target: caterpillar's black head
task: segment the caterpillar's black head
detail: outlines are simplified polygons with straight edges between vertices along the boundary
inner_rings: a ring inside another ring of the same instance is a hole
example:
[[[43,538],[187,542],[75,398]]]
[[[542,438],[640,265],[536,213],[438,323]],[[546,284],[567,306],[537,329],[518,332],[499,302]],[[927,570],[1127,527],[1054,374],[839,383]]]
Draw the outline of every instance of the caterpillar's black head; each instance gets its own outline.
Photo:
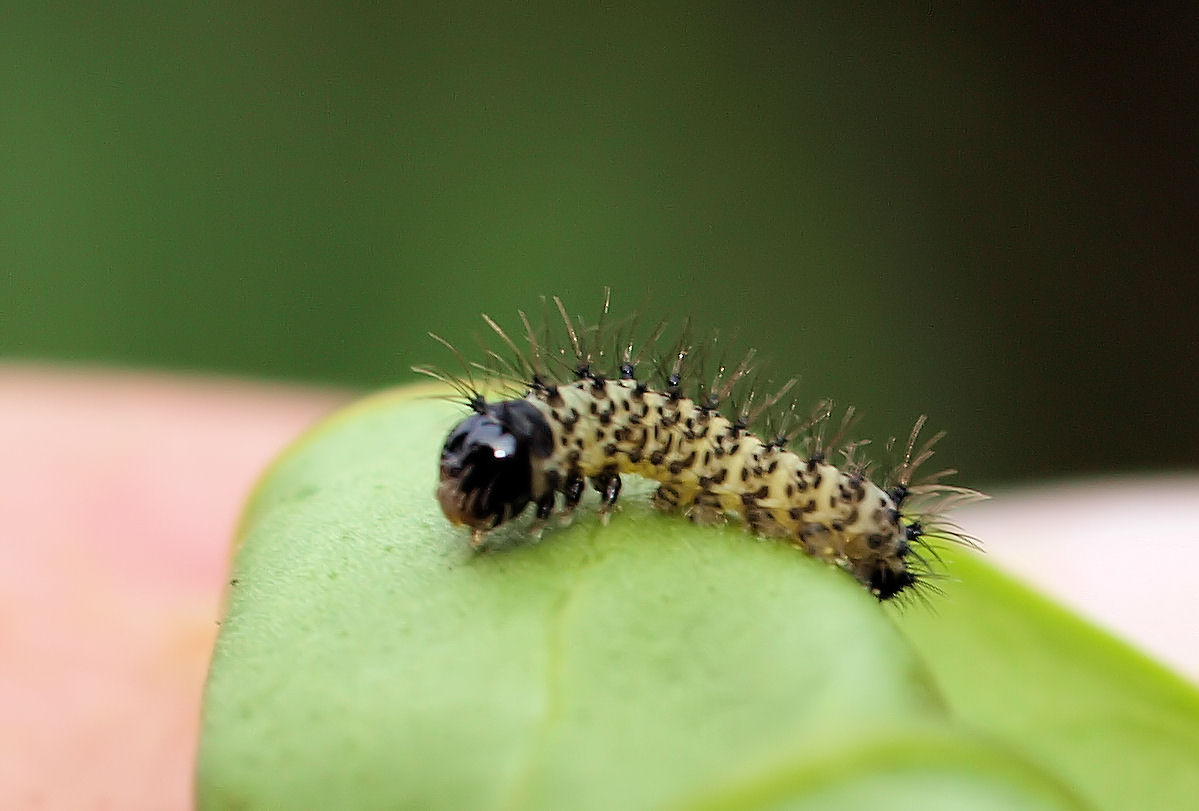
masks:
[[[523,399],[489,404],[479,403],[476,412],[461,422],[449,433],[441,454],[440,475],[437,497],[444,513],[451,522],[485,530],[492,528],[520,513],[534,496],[534,459],[547,457],[552,450],[554,436],[538,408]]]

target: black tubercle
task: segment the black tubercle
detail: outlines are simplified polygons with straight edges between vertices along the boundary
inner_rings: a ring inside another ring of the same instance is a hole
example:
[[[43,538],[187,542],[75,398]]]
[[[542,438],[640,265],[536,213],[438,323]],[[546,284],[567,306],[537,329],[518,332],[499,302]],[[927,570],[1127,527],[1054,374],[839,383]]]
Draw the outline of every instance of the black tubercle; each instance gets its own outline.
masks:
[[[886,490],[893,502],[895,507],[899,508],[907,498],[910,492],[908,487],[903,484],[898,484]]]
[[[520,513],[533,498],[532,459],[549,457],[553,449],[553,433],[536,407],[523,399],[485,404],[479,412],[467,417],[452,430],[445,443],[441,455],[438,498],[444,512],[452,521],[480,529],[489,529]]]

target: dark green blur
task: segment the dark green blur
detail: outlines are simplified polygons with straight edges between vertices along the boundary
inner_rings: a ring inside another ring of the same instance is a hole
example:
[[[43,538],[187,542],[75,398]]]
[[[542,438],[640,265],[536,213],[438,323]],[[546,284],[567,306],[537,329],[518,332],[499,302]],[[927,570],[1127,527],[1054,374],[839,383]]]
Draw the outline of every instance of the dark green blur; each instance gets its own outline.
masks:
[[[0,26],[0,354],[8,358],[93,361],[373,386],[411,379],[410,363],[445,359],[424,333],[431,329],[469,347],[483,309],[505,323],[549,293],[592,315],[608,285],[616,308],[710,325],[760,347],[783,375],[802,375],[802,396],[831,395],[866,412],[865,435],[903,433],[920,412],[949,433],[943,455],[971,484],[1070,473],[1199,465],[1195,225],[1197,178],[1194,14],[1049,6],[1013,13],[921,2],[831,11],[825,4],[547,4],[535,12],[520,4],[14,3]]]

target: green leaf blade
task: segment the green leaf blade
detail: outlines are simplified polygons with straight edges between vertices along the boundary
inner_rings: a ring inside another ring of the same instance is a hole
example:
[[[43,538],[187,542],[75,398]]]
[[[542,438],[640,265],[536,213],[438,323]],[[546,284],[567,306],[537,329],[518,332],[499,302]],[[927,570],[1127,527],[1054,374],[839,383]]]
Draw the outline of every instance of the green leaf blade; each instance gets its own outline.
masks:
[[[1097,808],[1188,807],[1199,794],[1199,695],[1193,686],[1143,655],[984,564],[976,555],[948,549],[944,557],[955,578],[944,584],[944,603],[936,613],[906,612],[897,623],[927,664],[954,714],[966,724],[982,728],[1064,779]]]
[[[991,808],[1018,797],[1023,807],[1082,808],[1061,774],[1028,753],[1016,736],[994,736],[953,701],[942,698],[943,673],[929,661],[940,621],[943,647],[971,623],[951,598],[934,614],[913,606],[898,621],[925,629],[921,638],[896,632],[894,619],[849,576],[777,542],[756,540],[735,525],[717,530],[653,512],[633,485],[607,527],[586,507],[573,527],[549,529],[538,543],[520,526],[494,534],[495,551],[471,553],[463,530],[447,525],[432,495],[439,444],[460,413],[416,388],[369,398],[327,421],[284,453],[255,492],[244,515],[229,602],[207,685],[197,785],[199,807],[514,808],[850,807],[868,796],[878,805],[923,792]]]

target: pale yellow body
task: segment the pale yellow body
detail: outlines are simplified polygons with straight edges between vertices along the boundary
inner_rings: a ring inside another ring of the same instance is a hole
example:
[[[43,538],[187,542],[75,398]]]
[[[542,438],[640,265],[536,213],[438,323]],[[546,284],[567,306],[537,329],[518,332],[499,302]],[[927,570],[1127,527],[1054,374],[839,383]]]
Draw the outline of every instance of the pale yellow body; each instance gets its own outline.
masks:
[[[903,569],[904,529],[892,499],[882,488],[862,476],[849,474],[828,463],[803,459],[791,450],[768,445],[713,411],[706,411],[690,399],[639,388],[635,380],[582,380],[547,391],[535,391],[526,398],[543,412],[554,434],[554,452],[549,459],[535,461],[534,481],[553,482],[605,476],[614,473],[637,474],[661,483],[653,502],[660,508],[681,510],[700,523],[716,523],[731,513],[740,515],[752,530],[763,535],[786,538],[816,557],[845,566],[867,582],[869,572],[880,567]]]

